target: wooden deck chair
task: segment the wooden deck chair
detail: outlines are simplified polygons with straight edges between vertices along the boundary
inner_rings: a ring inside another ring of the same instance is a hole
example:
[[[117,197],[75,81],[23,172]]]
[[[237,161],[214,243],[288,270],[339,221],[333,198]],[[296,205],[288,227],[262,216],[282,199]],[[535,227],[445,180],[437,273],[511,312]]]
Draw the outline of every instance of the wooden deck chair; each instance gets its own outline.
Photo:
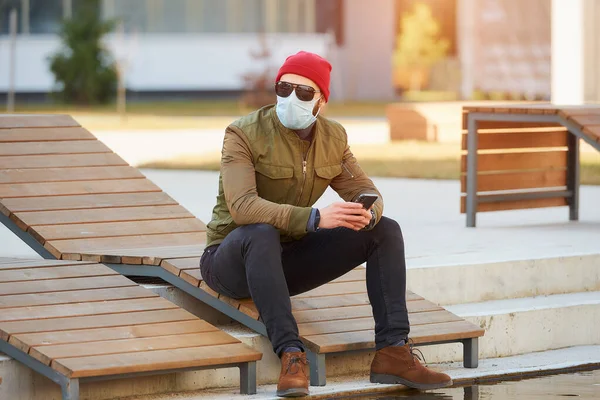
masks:
[[[0,220],[39,254],[45,258],[102,262],[124,275],[159,277],[259,333],[266,335],[265,326],[259,319],[254,305],[249,301],[237,301],[215,294],[201,279],[198,263],[205,241],[205,225],[89,133],[68,116],[1,116],[0,121]],[[364,268],[360,267],[340,279],[292,299],[294,313],[300,325],[302,339],[310,349],[311,385],[325,385],[325,358],[327,354],[374,348],[373,335],[374,325],[366,292]],[[412,328],[411,337],[416,343],[425,344],[460,342],[464,344],[464,363],[466,367],[476,367],[478,363],[478,338],[485,333],[482,329],[414,294],[408,293],[408,306]]]
[[[0,350],[61,386],[63,400],[79,400],[79,381],[114,379],[139,375],[158,374],[191,370],[240,367],[240,392],[248,394],[256,394],[256,363],[263,355],[233,337],[101,264],[73,261],[0,259]]]
[[[523,105],[463,107],[463,129],[461,173],[461,213],[465,213],[467,227],[475,227],[477,212],[564,206],[569,206],[569,220],[579,220],[579,145],[580,139],[600,151],[600,106],[564,106],[525,104]]]

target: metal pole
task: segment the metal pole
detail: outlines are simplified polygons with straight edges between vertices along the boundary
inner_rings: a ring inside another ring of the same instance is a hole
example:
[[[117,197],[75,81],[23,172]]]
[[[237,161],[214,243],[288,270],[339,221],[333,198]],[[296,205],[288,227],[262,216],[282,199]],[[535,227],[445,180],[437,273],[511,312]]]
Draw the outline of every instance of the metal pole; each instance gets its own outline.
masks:
[[[14,112],[15,101],[16,57],[16,50],[17,28],[17,11],[13,8],[10,12],[9,22],[10,42],[9,49],[10,47],[8,61],[9,59],[9,82],[7,102],[7,112],[9,113]]]
[[[579,198],[580,176],[580,163],[579,159],[580,147],[580,139],[569,131],[568,142],[568,167],[567,171],[568,177],[567,183],[568,181],[567,189],[572,192],[572,196],[569,200],[569,218],[571,221],[575,221],[579,220]]]
[[[466,203],[467,227],[476,227],[477,197],[477,162],[478,152],[477,121],[471,112],[467,117],[468,136],[467,137],[468,144],[467,165],[467,194]]]
[[[21,17],[22,21],[22,33],[25,34],[29,34],[30,32],[30,0],[21,0],[22,8],[22,13]]]
[[[72,18],[72,0],[63,0],[63,18],[68,20]]]

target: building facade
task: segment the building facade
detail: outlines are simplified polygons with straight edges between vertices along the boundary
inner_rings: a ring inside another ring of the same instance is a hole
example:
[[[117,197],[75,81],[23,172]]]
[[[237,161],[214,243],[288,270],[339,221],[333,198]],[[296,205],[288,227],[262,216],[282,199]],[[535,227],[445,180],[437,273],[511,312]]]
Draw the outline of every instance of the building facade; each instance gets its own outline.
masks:
[[[16,9],[19,15],[16,57],[16,88],[18,93],[47,93],[54,89],[54,81],[48,67],[47,57],[60,48],[59,32],[62,19],[71,17],[84,1],[96,1],[99,16],[122,21],[122,30],[108,36],[105,44],[124,68],[127,90],[141,93],[238,93],[247,87],[243,76],[276,69],[288,55],[302,49],[322,54],[332,62],[332,100],[389,101],[398,98],[397,70],[392,60],[402,29],[401,19],[418,4],[426,4],[431,10],[441,38],[449,43],[445,58],[430,68],[429,76],[421,90],[456,91],[456,98],[471,99],[476,93],[505,93],[516,98],[551,99],[553,87],[570,90],[569,82],[575,75],[584,101],[600,101],[600,3],[596,0],[226,0],[0,0],[0,95],[8,90],[9,37],[8,17],[10,9]],[[573,67],[574,56],[579,67]]]

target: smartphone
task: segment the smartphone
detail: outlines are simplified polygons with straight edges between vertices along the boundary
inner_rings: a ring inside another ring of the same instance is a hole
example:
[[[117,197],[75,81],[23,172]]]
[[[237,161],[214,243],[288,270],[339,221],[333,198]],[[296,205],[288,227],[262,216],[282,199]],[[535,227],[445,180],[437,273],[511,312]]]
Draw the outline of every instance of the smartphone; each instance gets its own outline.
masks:
[[[362,204],[363,208],[367,210],[372,206],[374,202],[378,199],[378,195],[374,194],[362,194],[358,196],[358,198],[354,202]]]

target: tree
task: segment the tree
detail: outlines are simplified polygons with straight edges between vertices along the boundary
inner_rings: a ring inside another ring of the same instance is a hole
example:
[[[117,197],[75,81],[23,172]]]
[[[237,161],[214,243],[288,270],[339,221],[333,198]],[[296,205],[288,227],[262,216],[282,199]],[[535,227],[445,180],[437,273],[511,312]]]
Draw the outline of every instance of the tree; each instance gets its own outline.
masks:
[[[117,84],[117,71],[115,63],[110,54],[102,45],[102,40],[105,35],[113,30],[115,25],[115,21],[102,21],[98,15],[98,0],[83,0],[74,12],[72,19],[63,22],[60,35],[63,43],[63,48],[49,58],[51,70],[60,89],[56,96],[61,100],[67,103],[73,103],[87,105],[99,103],[108,103],[113,99]]]
[[[411,90],[420,90],[422,85],[424,71],[428,71],[435,63],[443,59],[446,55],[450,44],[447,39],[439,37],[440,32],[440,28],[438,23],[432,15],[431,9],[428,5],[421,3],[416,3],[413,12],[405,14],[401,17],[400,23],[401,29],[397,37],[396,46],[393,56],[393,65],[395,70],[399,69],[407,71],[410,75],[410,86]]]
[[[243,109],[248,108],[253,109],[262,107],[276,102],[276,97],[274,93],[274,82],[277,72],[271,66],[271,62],[272,52],[269,46],[266,34],[263,32],[259,34],[259,47],[258,51],[250,50],[250,56],[256,63],[262,67],[260,70],[247,73],[242,76],[245,88],[244,93],[240,99],[240,107]]]

